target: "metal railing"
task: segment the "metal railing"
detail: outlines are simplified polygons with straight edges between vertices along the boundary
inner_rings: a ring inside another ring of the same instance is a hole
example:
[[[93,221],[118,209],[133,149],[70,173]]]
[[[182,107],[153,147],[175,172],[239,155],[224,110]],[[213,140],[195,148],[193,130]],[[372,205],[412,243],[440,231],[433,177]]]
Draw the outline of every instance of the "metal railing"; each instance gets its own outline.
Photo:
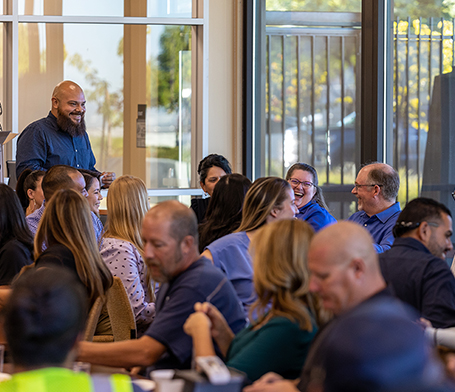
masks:
[[[354,181],[358,162],[357,146],[359,135],[359,118],[355,115],[359,112],[360,102],[360,13],[316,13],[305,13],[267,12],[266,43],[266,127],[265,131],[266,149],[266,175],[284,176],[289,166],[296,161],[311,163],[318,171],[320,183],[325,189],[330,208],[334,209],[338,218],[343,218],[349,215],[353,198],[349,192]]]
[[[359,146],[360,88],[360,13],[331,13],[267,12],[266,43],[266,123],[265,136],[266,174],[284,176],[289,166],[296,161],[302,161],[312,164],[317,170],[330,207],[336,209],[336,218],[344,218],[353,212],[352,196],[348,194],[355,179],[356,171],[360,164]],[[409,20],[395,20],[393,35],[393,125],[386,133],[392,144],[392,163],[399,173],[402,183],[399,196],[399,202],[405,202],[421,194],[422,186],[429,178],[424,176],[424,168],[432,164],[428,158],[427,143],[430,113],[435,77],[451,72],[455,61],[454,21],[435,18]]]

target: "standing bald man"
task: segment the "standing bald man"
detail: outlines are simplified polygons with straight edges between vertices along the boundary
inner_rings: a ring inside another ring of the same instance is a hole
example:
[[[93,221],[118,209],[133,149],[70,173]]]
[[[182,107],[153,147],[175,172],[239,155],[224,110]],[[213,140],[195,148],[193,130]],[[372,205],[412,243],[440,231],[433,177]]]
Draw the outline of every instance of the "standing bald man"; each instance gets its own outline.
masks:
[[[85,118],[86,102],[84,93],[80,86],[71,81],[63,81],[55,87],[51,98],[52,106],[48,116],[29,124],[23,131],[18,139],[16,160],[17,164],[16,171],[17,178],[26,167],[35,170],[47,170],[54,165],[62,164],[74,167],[78,169],[84,169],[98,172],[95,168],[96,160],[94,156],[86,129]],[[108,187],[115,178],[115,173],[107,172],[102,174],[103,187]]]

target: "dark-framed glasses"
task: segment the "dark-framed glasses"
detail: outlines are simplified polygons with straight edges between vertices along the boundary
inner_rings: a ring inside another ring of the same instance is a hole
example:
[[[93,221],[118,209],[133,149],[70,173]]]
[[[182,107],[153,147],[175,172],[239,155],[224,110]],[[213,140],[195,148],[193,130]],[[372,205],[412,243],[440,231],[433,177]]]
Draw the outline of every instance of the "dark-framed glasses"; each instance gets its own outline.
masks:
[[[357,190],[363,187],[371,187],[378,186],[380,187],[384,185],[380,184],[354,184],[354,186],[356,189]]]
[[[311,186],[315,186],[315,184],[309,181],[299,181],[299,180],[295,178],[291,178],[287,181],[294,187],[298,187],[301,183],[304,189],[305,188],[310,188]]]

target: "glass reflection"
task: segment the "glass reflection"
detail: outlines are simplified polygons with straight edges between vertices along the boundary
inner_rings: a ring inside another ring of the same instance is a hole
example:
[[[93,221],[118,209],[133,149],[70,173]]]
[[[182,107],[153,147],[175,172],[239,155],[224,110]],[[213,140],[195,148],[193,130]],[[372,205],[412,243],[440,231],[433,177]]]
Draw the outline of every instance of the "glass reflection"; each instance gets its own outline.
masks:
[[[122,174],[123,150],[123,25],[36,24],[19,24],[19,130],[23,129],[31,122],[46,116],[51,106],[51,94],[55,85],[65,79],[73,80],[83,88],[87,102],[86,123],[93,151],[97,160],[97,169],[101,171],[114,171],[118,176]]]
[[[146,117],[147,174],[147,188],[186,188],[190,186],[191,158],[191,52],[190,48],[191,34],[191,28],[187,26],[150,26],[147,36],[147,99],[148,103]]]
[[[126,0],[80,0],[76,1],[70,0],[18,0],[18,5],[19,15],[51,15],[74,16],[114,16],[119,17],[124,16],[124,4]],[[192,0],[142,0],[147,2],[147,10],[146,15],[127,15],[130,16],[137,16],[183,18],[191,18],[192,14]],[[132,2],[138,0],[128,0]]]

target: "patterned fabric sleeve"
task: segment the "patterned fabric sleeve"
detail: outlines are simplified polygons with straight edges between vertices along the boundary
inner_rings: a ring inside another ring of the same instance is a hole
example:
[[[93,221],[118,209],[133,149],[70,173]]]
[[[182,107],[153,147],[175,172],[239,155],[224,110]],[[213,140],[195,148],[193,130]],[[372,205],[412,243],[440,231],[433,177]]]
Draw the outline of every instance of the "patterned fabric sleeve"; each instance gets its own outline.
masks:
[[[126,290],[134,313],[136,317],[138,332],[143,332],[148,325],[153,321],[155,314],[155,303],[151,302],[146,286],[146,276],[144,263],[137,249],[130,242],[112,238],[104,238],[101,248],[101,255],[113,275],[119,277],[122,281]]]

